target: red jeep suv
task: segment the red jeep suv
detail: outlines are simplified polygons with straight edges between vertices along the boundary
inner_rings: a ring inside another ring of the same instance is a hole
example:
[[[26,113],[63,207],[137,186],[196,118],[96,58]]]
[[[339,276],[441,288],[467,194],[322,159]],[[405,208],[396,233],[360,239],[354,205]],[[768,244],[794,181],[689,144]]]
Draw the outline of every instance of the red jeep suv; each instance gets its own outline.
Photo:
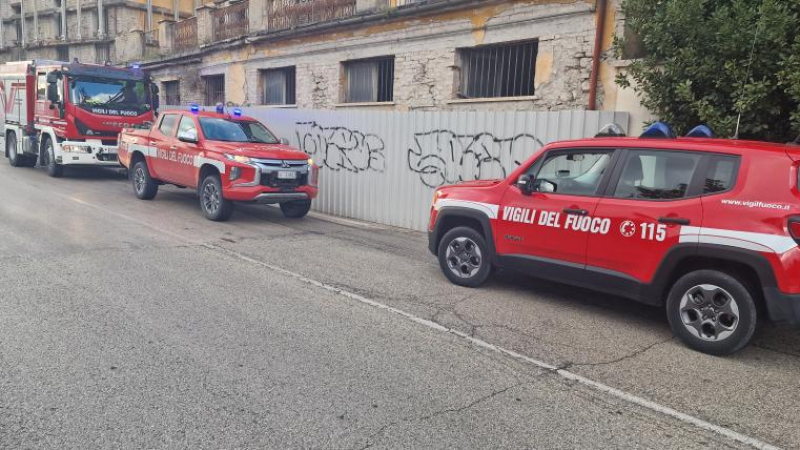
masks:
[[[455,284],[474,288],[483,283],[495,267],[516,269],[538,277],[602,291],[657,306],[665,306],[671,328],[689,347],[708,354],[723,355],[738,351],[750,343],[761,315],[777,323],[800,325],[800,192],[798,188],[800,147],[704,137],[675,138],[658,123],[639,138],[609,137],[554,143],[541,149],[504,180],[469,182],[436,190],[429,225],[429,249],[438,257],[442,271]]]

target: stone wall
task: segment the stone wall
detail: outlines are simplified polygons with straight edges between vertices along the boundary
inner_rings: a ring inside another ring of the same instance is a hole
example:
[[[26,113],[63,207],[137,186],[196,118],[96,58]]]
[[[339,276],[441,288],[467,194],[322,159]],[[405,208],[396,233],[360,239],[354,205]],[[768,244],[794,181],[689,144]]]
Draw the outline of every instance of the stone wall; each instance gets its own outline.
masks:
[[[261,104],[263,87],[261,73],[265,69],[295,66],[297,107],[304,109],[343,109],[343,61],[384,56],[395,56],[394,100],[392,104],[374,105],[375,108],[401,110],[547,110],[585,108],[588,104],[592,54],[595,34],[595,12],[592,2],[581,0],[553,0],[548,1],[514,1],[408,19],[386,20],[359,28],[284,39],[267,39],[235,49],[209,50],[201,56],[200,75],[226,74],[226,100],[232,104],[255,105]],[[539,40],[535,79],[536,93],[530,97],[496,100],[460,100],[456,98],[459,82],[458,49],[478,46],[516,42],[526,40]],[[189,67],[181,67],[157,68],[151,72],[157,79],[192,77]],[[183,102],[204,99],[204,92],[191,92],[196,87],[204,88],[203,83],[190,82],[181,84]]]

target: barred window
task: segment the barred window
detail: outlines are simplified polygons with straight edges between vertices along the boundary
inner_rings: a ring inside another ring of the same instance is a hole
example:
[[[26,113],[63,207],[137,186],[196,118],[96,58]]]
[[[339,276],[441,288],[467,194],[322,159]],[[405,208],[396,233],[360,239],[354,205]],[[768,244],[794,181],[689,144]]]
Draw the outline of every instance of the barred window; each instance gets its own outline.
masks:
[[[205,104],[212,106],[218,103],[225,103],[225,75],[212,76],[204,77],[205,85]]]
[[[176,106],[181,105],[180,88],[180,81],[167,81],[163,83],[164,101],[165,105],[172,106]]]
[[[349,61],[344,63],[345,75],[345,96],[344,101],[348,103],[371,102],[392,102],[394,85],[394,56],[365,60]]]
[[[266,105],[294,105],[296,102],[296,67],[285,67],[285,68],[262,70],[263,96],[262,102]]]
[[[459,50],[460,60],[460,82],[459,97],[468,99],[473,98],[490,98],[532,96],[535,90],[534,85],[535,67],[538,50],[538,41],[528,41],[510,44],[485,46]]]

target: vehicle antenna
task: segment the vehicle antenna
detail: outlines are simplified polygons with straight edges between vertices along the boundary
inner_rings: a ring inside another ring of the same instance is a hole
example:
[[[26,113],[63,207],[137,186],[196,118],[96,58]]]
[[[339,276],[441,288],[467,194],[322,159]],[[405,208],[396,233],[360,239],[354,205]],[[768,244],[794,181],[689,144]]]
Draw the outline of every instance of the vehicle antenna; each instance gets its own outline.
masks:
[[[754,58],[756,46],[763,22],[759,21],[753,41],[750,55],[747,68],[747,72],[746,76],[742,81],[740,100],[744,95],[747,81],[748,81],[752,74],[752,65]],[[740,107],[739,113],[737,119],[736,130],[733,139],[739,139],[739,135],[742,116],[743,111]]]

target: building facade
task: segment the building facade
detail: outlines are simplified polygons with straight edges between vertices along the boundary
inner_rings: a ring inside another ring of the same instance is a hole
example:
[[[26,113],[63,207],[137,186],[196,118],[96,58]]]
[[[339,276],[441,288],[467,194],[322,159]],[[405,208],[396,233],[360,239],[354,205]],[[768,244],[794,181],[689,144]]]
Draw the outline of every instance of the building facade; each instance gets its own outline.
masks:
[[[632,93],[619,91],[613,80],[625,64],[610,57],[613,35],[623,27],[617,0],[246,0],[199,6],[194,17],[177,22],[161,21],[159,57],[147,61],[144,65],[161,84],[163,104],[218,104],[323,110],[362,108],[397,111],[532,110],[598,109],[627,111],[641,109]]]
[[[157,56],[159,51],[158,34],[158,22],[166,18],[177,20],[193,16],[194,0],[1,0],[0,5],[0,61],[43,59],[70,61],[76,58],[84,62],[124,64]]]

